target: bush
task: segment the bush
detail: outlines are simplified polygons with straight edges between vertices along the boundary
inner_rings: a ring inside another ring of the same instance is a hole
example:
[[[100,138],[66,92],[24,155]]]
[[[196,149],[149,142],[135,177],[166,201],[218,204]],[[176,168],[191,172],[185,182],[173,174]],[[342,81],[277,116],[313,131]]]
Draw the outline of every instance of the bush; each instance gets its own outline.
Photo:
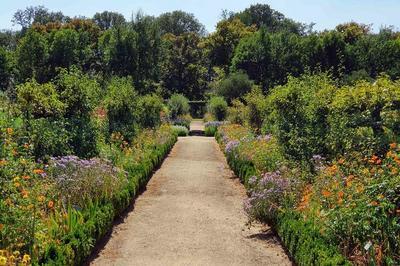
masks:
[[[179,117],[180,116],[188,114],[190,110],[190,107],[189,102],[187,98],[181,94],[173,94],[168,101],[168,105],[170,113],[170,117],[171,119],[175,119]]]
[[[396,133],[399,134],[395,125],[400,123],[400,81],[393,82],[388,77],[381,77],[373,84],[363,81],[358,82],[354,87],[347,86],[340,89],[335,95],[330,106],[329,125],[331,129],[328,141],[334,154],[343,154],[350,151],[357,151],[366,155],[370,155],[376,153],[383,154],[386,152],[390,142],[396,141]]]
[[[188,127],[176,125],[174,126],[172,126],[173,131],[179,136],[188,136],[189,134],[189,130],[186,128]]]
[[[267,120],[267,131],[272,133],[279,141],[288,157],[297,161],[302,161],[309,164],[310,160],[313,155],[319,154],[324,155],[328,154],[327,138],[329,133],[329,125],[328,120],[329,110],[329,106],[334,96],[335,88],[327,75],[307,76],[307,75],[300,78],[289,78],[287,85],[275,87],[267,98],[269,108]]]
[[[155,128],[159,126],[161,122],[161,119],[160,114],[163,109],[163,103],[162,98],[158,96],[155,94],[150,94],[152,95],[147,95],[141,96],[137,104],[141,107],[142,111],[140,115],[140,123],[143,128]]]
[[[253,86],[253,82],[248,78],[247,74],[240,72],[235,72],[237,73],[232,73],[227,77],[216,83],[215,88],[215,93],[219,96],[223,97],[227,102],[231,103],[235,99],[240,98],[249,92]]]
[[[188,114],[184,115],[182,115],[177,117],[177,118],[170,120],[170,123],[173,125],[179,126],[183,126],[190,130],[190,126],[192,119],[192,117]]]
[[[208,112],[212,114],[218,121],[222,121],[225,119],[227,110],[227,103],[224,99],[223,97],[212,97],[209,101],[207,108],[208,108]]]
[[[244,105],[240,100],[236,99],[232,101],[232,106],[228,107],[227,112],[227,120],[233,124],[237,124],[244,125],[248,115],[248,111],[247,106]]]
[[[138,104],[138,95],[132,85],[132,80],[129,78],[113,78],[108,87],[105,102],[105,108],[106,106],[109,125],[109,137],[113,133],[119,132],[123,135],[125,139],[129,141],[136,135],[139,128],[140,114],[141,110]]]
[[[204,127],[205,129],[205,135],[208,136],[215,136],[216,132],[217,132],[219,127],[225,124],[226,124],[226,122],[216,121],[212,121],[205,123]]]
[[[262,126],[264,122],[267,111],[267,103],[266,98],[259,87],[253,87],[252,91],[244,97],[247,105],[246,111],[243,115],[246,117],[246,121],[249,126],[255,130],[255,132],[260,133]]]

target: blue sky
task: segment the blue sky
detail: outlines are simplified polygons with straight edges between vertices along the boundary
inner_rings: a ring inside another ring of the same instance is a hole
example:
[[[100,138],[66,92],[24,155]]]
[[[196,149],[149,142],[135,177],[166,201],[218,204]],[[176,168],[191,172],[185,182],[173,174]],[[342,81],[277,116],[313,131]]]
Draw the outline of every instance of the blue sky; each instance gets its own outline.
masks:
[[[287,16],[301,22],[309,23],[312,22],[316,23],[315,29],[320,30],[333,28],[339,23],[351,21],[362,22],[368,24],[372,24],[376,32],[382,26],[394,25],[396,29],[400,29],[400,21],[399,17],[400,7],[400,0],[270,0],[266,1],[234,0],[122,0],[29,0],[1,0],[0,7],[0,29],[13,28],[11,21],[14,12],[18,9],[23,9],[27,6],[43,5],[53,11],[61,11],[65,14],[71,16],[80,15],[92,17],[94,13],[105,10],[121,12],[125,17],[130,18],[132,13],[140,9],[146,14],[155,15],[165,12],[179,9],[195,14],[198,19],[204,24],[209,32],[213,31],[223,9],[234,11],[242,10],[252,4],[257,3],[268,3],[272,8],[281,12]]]

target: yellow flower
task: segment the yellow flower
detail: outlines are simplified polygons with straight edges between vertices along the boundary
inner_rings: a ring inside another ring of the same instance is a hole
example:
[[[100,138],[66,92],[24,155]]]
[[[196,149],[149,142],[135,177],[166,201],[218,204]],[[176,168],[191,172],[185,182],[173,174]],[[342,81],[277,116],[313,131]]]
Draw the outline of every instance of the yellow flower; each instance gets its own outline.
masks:
[[[41,196],[38,196],[37,200],[40,202],[42,202],[46,199],[45,198],[43,195],[39,195]]]
[[[6,266],[7,264],[7,258],[3,256],[0,256],[0,266]]]
[[[20,187],[20,183],[19,182],[15,182],[14,185],[16,188]]]
[[[23,261],[28,262],[31,260],[30,256],[27,254],[26,253],[23,257]]]

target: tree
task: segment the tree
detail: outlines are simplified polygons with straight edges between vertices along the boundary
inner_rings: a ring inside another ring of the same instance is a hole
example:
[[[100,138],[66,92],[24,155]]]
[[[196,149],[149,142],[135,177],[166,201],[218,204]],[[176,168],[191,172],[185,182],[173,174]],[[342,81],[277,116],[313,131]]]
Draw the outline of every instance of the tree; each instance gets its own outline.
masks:
[[[109,29],[113,27],[124,25],[126,21],[123,15],[119,13],[115,12],[103,11],[105,12],[100,13],[96,13],[93,18],[94,22],[103,30],[105,30]]]
[[[171,34],[164,35],[164,51],[163,60],[161,63],[161,84],[165,90],[165,96],[168,96],[174,93],[179,93],[183,94],[191,100],[195,100],[202,99],[207,85],[207,69],[205,66],[203,50],[200,46],[200,37],[193,33],[187,33],[180,36],[175,36]]]
[[[47,77],[48,50],[48,44],[46,38],[41,34],[32,30],[31,30],[20,40],[20,44],[17,48],[17,68],[19,72],[19,78],[22,82],[30,78],[34,78],[40,82],[46,81]]]
[[[215,84],[215,93],[223,98],[230,103],[235,99],[240,98],[252,90],[253,82],[248,78],[247,74],[240,72],[232,73],[224,79],[220,81]]]
[[[58,22],[62,23],[70,21],[70,17],[64,16],[62,12],[49,12],[48,9],[43,6],[30,6],[23,10],[19,9],[14,15],[12,21],[14,24],[18,24],[22,27],[23,31],[30,27],[33,24],[46,24],[52,22]]]
[[[224,20],[218,23],[216,32],[212,33],[205,41],[205,47],[207,48],[208,56],[213,66],[220,66],[226,68],[230,65],[231,60],[234,51],[241,39],[252,34],[256,29],[253,27],[249,27],[245,25],[238,19],[230,20]]]
[[[59,30],[54,32],[51,37],[52,42],[50,44],[49,59],[53,69],[57,67],[69,68],[72,65],[78,63],[79,43],[79,36],[77,32],[71,29],[65,29]]]
[[[268,32],[281,32],[281,31],[299,34],[304,34],[305,25],[296,22],[292,20],[287,18],[281,13],[272,9],[269,5],[265,4],[258,4],[252,5],[241,12],[234,14],[230,19],[238,18],[247,26],[256,25],[257,28],[265,27]]]
[[[345,42],[353,44],[355,42],[360,38],[370,33],[371,29],[371,25],[361,24],[354,22],[350,22],[348,23],[340,24],[336,26],[336,30],[342,34],[344,38]]]
[[[169,12],[162,14],[157,18],[157,22],[161,30],[161,33],[164,34],[170,33],[177,36],[186,33],[195,33],[201,36],[204,36],[206,32],[205,27],[197,20],[193,14],[187,13],[183,11],[177,10],[178,11]]]
[[[10,53],[5,50],[1,47],[0,48],[0,91],[4,91],[9,87],[11,79],[12,79],[12,68],[11,64]]]

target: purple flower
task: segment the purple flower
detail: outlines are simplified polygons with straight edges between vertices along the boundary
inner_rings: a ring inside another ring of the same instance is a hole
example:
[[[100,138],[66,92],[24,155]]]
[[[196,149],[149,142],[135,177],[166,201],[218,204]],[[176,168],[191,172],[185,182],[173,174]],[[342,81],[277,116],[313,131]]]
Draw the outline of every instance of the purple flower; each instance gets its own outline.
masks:
[[[240,142],[236,140],[232,140],[228,142],[225,148],[225,152],[227,153],[231,153],[233,150],[239,146]]]

